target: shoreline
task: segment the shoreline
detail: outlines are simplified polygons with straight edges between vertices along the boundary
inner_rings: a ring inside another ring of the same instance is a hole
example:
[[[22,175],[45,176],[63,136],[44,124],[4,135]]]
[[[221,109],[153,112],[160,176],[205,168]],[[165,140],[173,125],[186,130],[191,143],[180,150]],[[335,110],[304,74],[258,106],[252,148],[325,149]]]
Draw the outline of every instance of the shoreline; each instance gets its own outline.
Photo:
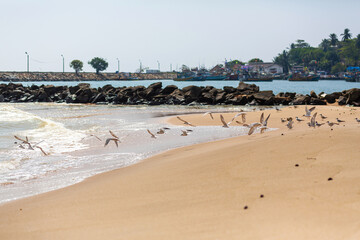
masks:
[[[290,115],[302,115],[304,106],[299,108],[287,107],[281,111],[265,110],[265,115],[272,113],[269,122],[270,127],[279,127],[279,130],[188,146],[164,152],[132,166],[97,175],[70,187],[0,205],[0,213],[3,217],[0,221],[0,235],[2,239],[23,239],[24,237],[62,239],[100,239],[121,236],[128,239],[214,239],[219,238],[236,239],[240,236],[251,239],[302,239],[306,238],[319,239],[341,239],[345,236],[356,238],[359,234],[360,219],[358,213],[360,209],[357,199],[356,189],[360,189],[357,164],[354,160],[359,153],[358,146],[360,126],[352,119],[359,116],[359,110],[347,107],[317,106],[317,110],[332,119],[336,116],[346,119],[345,126],[335,126],[332,132],[328,126],[310,130],[305,123],[295,123],[293,131],[285,129],[279,118]],[[186,115],[182,118],[196,125],[219,125],[218,114],[214,121],[199,115]],[[247,122],[258,121],[260,112],[249,112]],[[169,118],[169,123],[180,124],[176,118]],[[223,113],[226,120],[232,117],[233,113]],[[331,176],[334,181],[327,181]],[[264,198],[258,198],[263,193]],[[298,168],[293,164],[300,164]]]

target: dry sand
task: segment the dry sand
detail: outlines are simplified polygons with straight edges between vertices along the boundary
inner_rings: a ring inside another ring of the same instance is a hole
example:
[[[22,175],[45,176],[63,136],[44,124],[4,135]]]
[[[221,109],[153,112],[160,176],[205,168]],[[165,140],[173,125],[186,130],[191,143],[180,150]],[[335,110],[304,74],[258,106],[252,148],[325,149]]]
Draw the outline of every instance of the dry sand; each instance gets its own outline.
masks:
[[[297,108],[288,107],[279,112],[275,110],[266,110],[265,114],[272,113],[268,125],[279,129],[274,131],[190,146],[165,152],[132,166],[96,176],[81,183],[63,189],[0,205],[0,239],[167,239],[310,239],[360,239],[360,125],[353,119],[360,116],[360,109],[355,110],[349,107],[317,106],[315,112],[322,113],[334,122],[337,116],[347,122],[331,128],[327,125],[314,129],[308,128],[305,122],[294,124],[294,130],[288,130],[279,118],[301,116],[304,112],[304,105]],[[199,115],[186,115],[181,117],[196,125],[220,125],[219,114],[215,114],[215,120]],[[247,122],[259,121],[260,112],[247,113]],[[229,121],[235,114],[225,113],[224,118]],[[181,124],[175,117],[168,121],[175,124]]]

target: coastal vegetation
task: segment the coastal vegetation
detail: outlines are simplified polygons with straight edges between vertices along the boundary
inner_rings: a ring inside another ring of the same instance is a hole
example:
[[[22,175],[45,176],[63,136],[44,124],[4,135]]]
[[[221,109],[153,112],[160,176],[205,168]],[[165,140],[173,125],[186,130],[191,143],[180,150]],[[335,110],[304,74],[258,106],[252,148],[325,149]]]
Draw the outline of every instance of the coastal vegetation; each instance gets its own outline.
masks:
[[[76,73],[77,75],[79,71],[82,71],[83,66],[83,62],[79,60],[74,60],[70,63],[70,67],[74,69]]]
[[[108,62],[104,59],[99,57],[96,57],[94,58],[90,61],[87,63],[89,64],[95,69],[97,74],[99,74],[100,71],[102,71],[106,70],[108,66]]]
[[[334,74],[346,71],[347,66],[358,66],[360,63],[360,33],[357,37],[352,39],[352,35],[347,27],[341,35],[342,37],[340,41],[335,33],[331,33],[328,38],[323,39],[317,47],[313,47],[304,40],[299,39],[294,43],[290,44],[290,47],[284,50],[274,58],[274,62],[283,66],[285,73],[288,73],[291,67],[300,65],[312,70],[322,70]]]

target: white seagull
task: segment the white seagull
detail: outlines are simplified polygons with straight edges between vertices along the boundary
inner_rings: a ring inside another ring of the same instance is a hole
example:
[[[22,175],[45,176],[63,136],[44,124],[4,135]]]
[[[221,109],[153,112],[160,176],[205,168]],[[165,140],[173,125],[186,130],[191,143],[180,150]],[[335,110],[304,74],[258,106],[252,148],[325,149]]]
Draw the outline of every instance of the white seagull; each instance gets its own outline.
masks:
[[[302,116],[309,117],[311,117],[311,112],[316,108],[314,107],[313,107],[309,109],[308,110],[307,106],[305,106],[305,110],[306,114]]]

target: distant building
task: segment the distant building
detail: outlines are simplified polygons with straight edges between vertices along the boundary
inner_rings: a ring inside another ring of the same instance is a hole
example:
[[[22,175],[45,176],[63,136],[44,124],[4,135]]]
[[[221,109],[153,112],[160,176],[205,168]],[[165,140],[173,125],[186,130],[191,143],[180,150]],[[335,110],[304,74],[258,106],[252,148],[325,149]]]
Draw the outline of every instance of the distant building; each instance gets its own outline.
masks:
[[[269,74],[282,74],[283,72],[283,68],[281,65],[271,62],[266,63],[256,62],[252,62],[247,65],[250,67],[251,71],[261,72]]]
[[[298,66],[292,66],[291,71],[294,73],[299,72],[303,72],[304,70],[304,66],[296,65]]]
[[[152,69],[148,69],[147,68],[146,73],[152,74],[156,73],[160,73],[160,70]]]

